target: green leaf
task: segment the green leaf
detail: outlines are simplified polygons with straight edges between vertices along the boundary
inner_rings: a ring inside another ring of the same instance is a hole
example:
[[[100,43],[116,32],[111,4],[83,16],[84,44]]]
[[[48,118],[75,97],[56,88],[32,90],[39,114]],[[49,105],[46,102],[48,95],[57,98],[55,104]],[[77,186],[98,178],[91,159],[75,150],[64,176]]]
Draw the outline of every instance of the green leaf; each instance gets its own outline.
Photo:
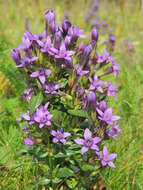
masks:
[[[39,108],[39,106],[42,102],[43,101],[43,97],[42,93],[40,93],[36,96],[33,96],[31,99],[29,106],[30,113],[33,113],[35,111],[38,106]]]
[[[83,164],[81,167],[82,170],[86,172],[87,171],[93,171],[97,168],[93,166],[88,164]]]
[[[73,178],[71,179],[66,180],[66,183],[70,189],[71,189],[75,188],[78,182]]]
[[[50,179],[42,178],[39,182],[38,184],[43,185],[48,185],[50,183]]]
[[[55,184],[57,184],[61,182],[61,179],[57,178],[56,178],[51,181]]]
[[[82,117],[85,118],[89,119],[89,117],[87,111],[79,110],[68,110],[68,113],[74,116]]]
[[[57,174],[57,177],[60,178],[67,178],[73,176],[74,176],[74,172],[71,170],[65,167],[64,168],[60,168]]]

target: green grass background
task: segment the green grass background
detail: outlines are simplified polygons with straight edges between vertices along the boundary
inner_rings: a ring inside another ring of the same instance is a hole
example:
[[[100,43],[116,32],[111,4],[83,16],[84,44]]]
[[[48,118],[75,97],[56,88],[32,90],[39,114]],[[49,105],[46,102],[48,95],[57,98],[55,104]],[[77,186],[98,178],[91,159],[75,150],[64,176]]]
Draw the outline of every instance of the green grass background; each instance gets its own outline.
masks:
[[[90,5],[91,1],[85,0],[6,0],[0,0],[0,85],[1,94],[0,97],[0,189],[5,190],[36,190],[38,186],[38,175],[37,177],[38,168],[35,160],[29,155],[20,156],[20,151],[24,146],[21,128],[16,124],[16,119],[21,111],[21,102],[18,97],[25,87],[23,77],[16,68],[12,60],[9,55],[9,50],[15,47],[20,43],[22,34],[25,30],[25,20],[27,17],[30,21],[30,29],[35,33],[41,32],[44,26],[44,19],[43,14],[48,9],[55,9],[56,11],[58,23],[64,16],[65,10],[68,9],[70,18],[74,24],[77,24],[87,32],[89,32],[90,24],[85,23],[85,15]],[[116,102],[110,101],[110,103],[115,109],[116,113],[121,116],[120,125],[122,132],[117,141],[109,141],[110,150],[117,152],[118,156],[116,160],[116,169],[107,168],[100,173],[101,177],[108,190],[143,190],[143,22],[143,6],[141,5],[139,0],[99,0],[100,4],[100,8],[98,13],[102,19],[106,19],[110,26],[111,26],[116,37],[116,47],[114,55],[116,59],[120,64],[120,74],[117,82],[119,89]],[[128,37],[130,37],[135,47],[135,53],[129,53],[126,47],[124,47],[124,39]]]

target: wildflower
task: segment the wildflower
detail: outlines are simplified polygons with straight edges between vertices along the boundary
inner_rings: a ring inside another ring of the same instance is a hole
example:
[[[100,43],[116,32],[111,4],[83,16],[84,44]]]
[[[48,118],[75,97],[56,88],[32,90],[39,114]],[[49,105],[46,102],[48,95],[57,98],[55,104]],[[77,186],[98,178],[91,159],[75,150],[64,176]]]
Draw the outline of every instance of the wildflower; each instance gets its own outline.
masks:
[[[55,84],[51,82],[49,83],[47,84],[49,85],[45,85],[45,93],[48,94],[57,94],[57,90],[60,88],[60,84]]]
[[[107,134],[109,137],[116,138],[121,131],[118,125],[113,125],[111,129],[107,129]]]
[[[32,78],[40,77],[39,78],[42,84],[45,84],[46,78],[47,75],[51,74],[51,70],[49,69],[45,69],[41,67],[36,71],[34,72],[30,75]]]
[[[95,44],[98,40],[98,32],[96,28],[94,28],[92,30],[92,34],[91,36],[93,47]]]
[[[31,40],[30,40],[27,32],[26,31],[23,35],[22,40],[22,44],[19,45],[18,49],[21,50],[29,50],[30,46],[31,48],[32,42]]]
[[[48,10],[47,12],[46,10],[45,16],[46,24],[47,26],[54,22],[55,22],[56,17],[55,12],[54,10]]]
[[[32,97],[34,92],[33,93],[33,89],[29,88],[30,89],[27,89],[23,92],[22,97],[23,97],[29,102],[31,98]]]
[[[112,125],[114,121],[116,121],[120,119],[120,117],[118,116],[113,116],[112,113],[112,108],[107,108],[103,113],[101,110],[97,108],[98,109],[96,109],[99,115],[98,118],[102,121],[106,122],[107,124]]]
[[[82,35],[83,31],[84,30],[81,30],[77,27],[75,27],[71,26],[68,31],[68,34],[66,35],[70,36],[72,41],[75,42],[79,39],[77,38],[85,38],[86,37],[83,33]]]
[[[103,89],[102,88],[103,82],[100,80],[98,78],[96,74],[96,72],[95,72],[93,80],[90,76],[89,78],[90,84],[90,90],[93,90],[91,91],[95,90],[99,91],[97,92],[103,93]]]
[[[99,157],[99,158],[103,159],[101,161],[101,163],[103,167],[108,165],[109,166],[112,168],[115,168],[115,166],[113,162],[111,161],[117,157],[117,154],[114,153],[110,154],[109,155],[108,150],[106,146],[104,146],[103,149],[103,153],[101,152],[96,152]]]
[[[83,59],[87,60],[89,57],[89,56],[91,53],[93,49],[92,45],[90,44],[86,46],[85,47],[83,51]]]
[[[30,146],[34,145],[34,142],[31,137],[27,137],[29,138],[25,138],[24,141],[25,145]]]
[[[67,34],[67,33],[69,29],[72,25],[70,21],[65,19],[65,20],[62,21],[62,28],[64,33]]]
[[[15,66],[18,68],[22,68],[27,67],[25,68],[29,67],[29,65],[33,63],[35,61],[39,59],[37,56],[34,56],[30,58],[30,57],[25,56],[23,57],[22,57],[18,64]]]
[[[119,75],[119,68],[120,70],[119,64],[116,64],[113,62],[111,67],[108,68],[107,73],[107,74],[112,73],[113,73],[114,78],[115,77]]]
[[[14,48],[16,49],[11,50],[10,53],[11,56],[16,63],[18,65],[21,59],[20,53],[18,49]]]
[[[62,39],[62,32],[59,30],[55,32],[54,37],[55,42],[55,46],[57,49],[60,48],[61,43]]]
[[[93,150],[97,150],[98,151],[99,149],[97,145],[101,140],[101,138],[97,137],[92,138],[92,136],[90,130],[87,128],[86,127],[84,134],[84,139],[78,138],[74,140],[76,144],[82,145],[82,151],[81,149],[82,154],[85,154],[89,149]]]
[[[76,75],[79,76],[84,76],[88,74],[90,72],[87,70],[83,70],[81,66],[80,68],[77,64],[76,69]]]
[[[111,96],[112,95],[115,99],[116,97],[117,87],[114,85],[109,81],[110,82],[105,83],[105,85],[107,89],[107,96]]]
[[[63,132],[63,131],[60,127],[57,131],[53,130],[50,131],[50,133],[54,138],[53,139],[53,143],[61,142],[62,144],[66,144],[66,138],[70,136],[71,134],[68,132]]]
[[[103,113],[107,108],[107,104],[105,100],[102,100],[99,104],[99,108]]]
[[[60,47],[59,52],[58,50],[55,56],[56,59],[61,60],[59,61],[65,60],[70,62],[72,58],[70,57],[76,52],[72,51],[66,50],[65,44],[63,42]]]
[[[90,91],[87,97],[87,106],[90,107],[95,108],[96,106],[96,94],[92,91]]]
[[[27,113],[22,114],[21,118],[23,118],[30,124],[28,125],[33,125],[35,123],[34,118],[34,114],[30,115],[29,111],[27,111]]]
[[[51,119],[53,115],[48,112],[47,110],[49,103],[50,102],[47,103],[43,106],[39,106],[36,110],[35,114],[34,115],[34,119],[38,124],[39,122],[39,128],[42,128],[44,125],[49,126],[51,125]]]

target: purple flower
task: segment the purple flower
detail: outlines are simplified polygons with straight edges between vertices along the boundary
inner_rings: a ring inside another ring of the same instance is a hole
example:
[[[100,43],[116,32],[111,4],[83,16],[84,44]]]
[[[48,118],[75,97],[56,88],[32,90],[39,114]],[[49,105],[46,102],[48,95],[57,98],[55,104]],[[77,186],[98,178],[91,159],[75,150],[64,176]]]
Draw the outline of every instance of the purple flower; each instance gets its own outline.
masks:
[[[91,36],[93,47],[95,44],[98,40],[98,32],[96,28],[94,28],[92,30],[92,34]]]
[[[53,115],[48,112],[50,111],[47,111],[47,110],[49,103],[50,102],[47,103],[43,106],[41,106],[37,108],[35,114],[34,115],[34,119],[38,124],[39,122],[39,128],[42,128],[44,125],[49,126],[51,125],[51,119]]]
[[[83,51],[83,59],[87,60],[89,57],[93,49],[92,45],[90,44],[86,46],[85,47]]]
[[[96,94],[92,91],[90,91],[87,97],[87,107],[90,107],[95,108],[96,106]]]
[[[75,42],[79,39],[77,38],[84,38],[87,36],[82,34],[83,32],[83,30],[81,30],[77,27],[75,27],[71,26],[68,31],[68,36],[70,36],[72,41]]]
[[[60,88],[60,84],[48,83],[48,85],[45,85],[45,93],[50,94],[57,94],[57,90]]]
[[[28,120],[29,125],[33,125],[35,123],[34,118],[34,114],[30,115],[29,112],[30,111],[26,111],[28,112],[21,115],[21,119],[24,118],[27,122]]]
[[[115,166],[113,162],[111,161],[117,157],[117,154],[114,153],[110,154],[109,155],[108,150],[106,146],[104,146],[103,149],[103,153],[101,152],[96,152],[98,156],[98,157],[102,159],[101,162],[101,163],[103,167],[108,165],[109,166],[112,168],[115,168]]]
[[[23,97],[29,102],[34,93],[33,91],[34,90],[30,88],[28,89],[27,89],[23,92],[22,97]]]
[[[90,72],[87,70],[83,70],[81,66],[80,68],[77,64],[76,67],[76,75],[79,76],[84,76],[88,74]]]
[[[83,52],[83,51],[85,48],[84,42],[81,42],[78,47],[77,49],[79,52]]]
[[[75,53],[74,51],[70,51],[66,50],[65,44],[63,43],[62,43],[59,50],[55,56],[55,58],[61,61],[65,60],[70,62],[72,60],[71,56]]]
[[[112,108],[109,108],[104,111],[104,112],[97,108],[98,109],[96,109],[99,115],[98,118],[102,121],[106,122],[107,124],[112,125],[114,121],[116,121],[120,119],[120,117],[118,116],[113,116],[112,113]]]
[[[115,99],[116,97],[117,87],[116,86],[111,83],[113,82],[108,81],[110,82],[105,83],[105,85],[107,89],[107,96],[111,96],[112,95]]]
[[[107,108],[107,104],[105,100],[104,100],[100,102],[98,108],[99,106],[99,108],[103,113]]]
[[[120,67],[119,64],[115,64],[113,63],[112,67],[112,71],[114,76],[118,76],[119,75],[119,71]]]
[[[51,50],[52,50],[53,47],[50,36],[47,36],[45,43],[41,44],[41,48],[42,46],[41,51],[41,52],[45,53],[49,53],[50,55],[54,55]]]
[[[32,43],[32,42],[29,38],[28,32],[25,32],[23,35],[22,40],[22,44],[19,45],[18,49],[20,50],[24,50],[24,51],[29,49],[31,47]]]
[[[115,77],[119,75],[119,71],[120,67],[119,64],[116,64],[113,62],[111,67],[109,67],[106,73],[108,74],[113,73],[114,78]]]
[[[89,78],[90,84],[90,90],[93,90],[91,91],[95,90],[99,91],[97,92],[103,93],[103,89],[102,88],[103,82],[100,80],[98,78],[96,74],[96,72],[95,72],[93,80],[90,76]]]
[[[107,135],[115,139],[121,131],[118,125],[113,125],[111,129],[107,129]]]
[[[55,46],[57,49],[60,48],[61,43],[62,39],[62,32],[59,30],[55,32],[54,37],[55,42]]]
[[[45,69],[41,67],[37,70],[38,71],[33,72],[30,76],[34,78],[39,77],[40,80],[42,84],[45,84],[46,78],[47,75],[51,74],[51,70],[49,69]]]
[[[25,56],[22,58],[21,59],[17,65],[16,66],[17,68],[21,68],[28,67],[30,64],[39,59],[37,56],[34,56],[30,58],[26,56]]]
[[[27,137],[29,138],[25,138],[24,141],[25,145],[30,146],[34,145],[34,142],[31,137]]]
[[[97,61],[99,63],[104,64],[109,62],[112,61],[113,58],[109,55],[109,53],[105,50],[101,56],[100,55]]]
[[[69,137],[71,134],[67,132],[63,132],[63,131],[60,127],[57,131],[53,130],[50,131],[50,133],[54,138],[53,139],[53,143],[61,142],[62,144],[66,144],[66,139],[65,138]]]
[[[67,34],[67,33],[69,29],[72,25],[70,21],[65,19],[65,20],[62,21],[62,28],[65,34]]]
[[[45,12],[45,16],[46,24],[47,26],[54,22],[55,23],[56,18],[55,11],[53,10],[49,10]]]
[[[71,37],[67,35],[64,40],[64,42],[66,49],[68,49],[71,43]]]
[[[10,51],[10,54],[13,59],[16,63],[16,64],[20,64],[19,63],[21,59],[20,53],[18,49],[14,49]]]
[[[97,137],[92,138],[92,136],[90,130],[87,128],[86,127],[84,134],[84,139],[78,138],[74,140],[75,142],[76,143],[80,145],[82,145],[82,151],[81,149],[82,154],[86,153],[89,149],[94,150],[100,151],[99,150],[99,149],[97,145],[101,140],[101,138]]]

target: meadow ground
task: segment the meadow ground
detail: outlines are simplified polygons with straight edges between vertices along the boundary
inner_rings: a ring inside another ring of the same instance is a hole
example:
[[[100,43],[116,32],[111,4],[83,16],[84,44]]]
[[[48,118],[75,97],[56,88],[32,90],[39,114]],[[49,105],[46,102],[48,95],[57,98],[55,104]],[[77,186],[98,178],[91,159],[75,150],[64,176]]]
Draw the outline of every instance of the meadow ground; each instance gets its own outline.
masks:
[[[118,156],[116,160],[116,169],[107,168],[100,173],[102,181],[105,185],[107,190],[143,190],[143,116],[143,58],[143,27],[142,23],[143,13],[143,8],[139,1],[126,0],[122,1],[101,0],[98,15],[101,20],[106,19],[107,23],[111,26],[116,37],[116,46],[114,55],[116,59],[120,64],[120,72],[119,79],[116,81],[118,85],[118,92],[116,102],[111,101],[110,103],[115,109],[117,114],[121,116],[120,125],[122,131],[117,140],[110,142],[111,151],[117,152]],[[16,123],[16,119],[22,109],[21,103],[18,97],[25,87],[24,80],[18,71],[9,55],[9,50],[12,48],[17,46],[21,40],[21,36],[25,29],[25,20],[27,17],[30,21],[30,28],[34,33],[41,32],[44,25],[43,13],[48,9],[55,9],[57,13],[57,20],[60,21],[60,19],[64,17],[65,10],[69,9],[69,16],[73,23],[78,25],[88,33],[92,22],[85,22],[85,15],[90,5],[90,1],[78,0],[73,0],[69,1],[63,0],[32,0],[34,1],[27,0],[23,1],[7,0],[8,1],[1,0],[0,5],[0,87],[1,92],[0,99],[0,189],[5,190],[36,189],[36,185],[37,183],[35,175],[37,167],[32,158],[28,155],[20,157],[20,151],[23,147],[23,139],[21,130]],[[124,40],[129,37],[130,38],[134,47],[134,51],[129,51],[127,46],[124,45]]]

